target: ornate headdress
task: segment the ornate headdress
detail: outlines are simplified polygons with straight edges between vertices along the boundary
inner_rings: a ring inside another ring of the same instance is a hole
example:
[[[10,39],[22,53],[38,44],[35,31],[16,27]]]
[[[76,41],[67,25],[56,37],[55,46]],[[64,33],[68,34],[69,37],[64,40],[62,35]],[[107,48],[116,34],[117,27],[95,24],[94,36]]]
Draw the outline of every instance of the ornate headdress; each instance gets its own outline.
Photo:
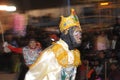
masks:
[[[71,27],[75,26],[80,28],[81,30],[81,28],[78,17],[77,16],[74,9],[71,9],[71,13],[70,16],[66,17],[61,16],[61,19],[59,27],[60,27],[60,31],[62,32],[69,29]]]

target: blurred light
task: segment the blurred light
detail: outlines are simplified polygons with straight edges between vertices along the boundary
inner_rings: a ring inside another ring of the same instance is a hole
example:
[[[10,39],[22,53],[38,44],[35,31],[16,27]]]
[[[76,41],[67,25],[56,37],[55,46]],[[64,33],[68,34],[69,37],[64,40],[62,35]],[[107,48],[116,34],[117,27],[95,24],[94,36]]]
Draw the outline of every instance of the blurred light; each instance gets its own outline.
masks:
[[[16,7],[14,6],[7,6],[9,7],[5,10],[8,11],[16,11]]]
[[[102,6],[106,6],[110,4],[108,2],[104,2],[99,4]]]
[[[14,6],[1,5],[0,6],[0,10],[7,11],[16,11],[16,7]]]
[[[51,40],[54,41],[56,40],[52,38]]]

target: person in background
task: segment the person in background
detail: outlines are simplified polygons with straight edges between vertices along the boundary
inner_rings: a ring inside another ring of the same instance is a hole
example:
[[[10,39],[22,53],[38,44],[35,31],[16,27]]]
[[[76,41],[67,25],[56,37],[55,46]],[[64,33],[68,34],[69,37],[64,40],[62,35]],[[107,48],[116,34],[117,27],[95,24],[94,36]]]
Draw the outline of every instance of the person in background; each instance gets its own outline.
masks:
[[[27,46],[26,46],[22,48],[18,48],[11,45],[6,42],[2,45],[4,46],[2,47],[10,49],[10,51],[11,51],[18,54],[22,54],[24,59],[25,65],[22,65],[19,76],[18,80],[24,80],[25,75],[31,65],[35,62],[37,58],[40,54],[40,53],[42,50],[40,43],[38,42],[33,38],[31,38]]]
[[[108,73],[106,73],[105,74],[105,66],[107,66],[106,63],[107,62],[106,53],[105,51],[99,51],[97,54],[97,58],[98,62],[97,60],[98,64],[96,68],[96,71],[98,75],[99,73],[99,77],[103,79],[105,79],[106,76],[104,75]],[[106,71],[107,72],[107,69]]]
[[[4,61],[6,61],[5,64],[6,68],[8,69],[7,72],[12,73],[14,73],[15,72],[14,67],[15,69],[15,64],[19,63],[17,61],[13,61],[18,59],[18,55],[14,55],[14,52],[8,51],[7,53],[9,54],[2,54],[4,55],[6,60]],[[9,31],[5,33],[5,40],[9,42],[8,43],[16,47],[18,47],[18,45],[17,40],[16,40],[14,35],[10,32]],[[8,50],[8,49],[7,48],[7,50]]]
[[[105,32],[103,31],[101,31],[99,35],[97,37],[95,43],[95,49],[99,51],[104,50],[104,51],[109,49],[110,47],[110,42]]]
[[[110,68],[109,76],[108,77],[109,79],[107,80],[120,80],[120,71],[119,67],[117,63],[111,63]]]
[[[117,38],[118,40],[118,36],[114,35],[113,34],[112,39],[110,42],[110,46],[112,50],[117,50],[115,49],[119,46],[116,46],[116,42],[117,44],[118,42]]]
[[[40,56],[39,56],[37,60],[30,68],[26,75],[25,80],[75,80],[77,66],[81,64],[80,55],[79,50],[75,48],[77,48],[81,44],[81,40],[82,36],[81,35],[82,31],[80,26],[78,18],[75,13],[74,9],[71,9],[71,15],[67,17],[65,17],[61,16],[61,20],[60,25],[59,24],[61,34],[60,35],[60,39],[47,48],[42,51]]]
[[[115,35],[119,37],[120,35],[120,16],[117,16],[116,18],[116,22],[113,26],[112,24],[113,30],[112,29],[113,35]]]
[[[117,16],[116,19],[116,23],[112,26],[113,28],[112,33],[113,31],[113,35],[117,36],[117,41],[115,46],[115,50],[119,51],[120,49],[119,45],[120,47],[120,16]]]
[[[76,79],[74,80],[87,80],[87,75],[86,77],[87,73],[88,63],[89,63],[87,59],[82,59],[82,63],[77,69]]]

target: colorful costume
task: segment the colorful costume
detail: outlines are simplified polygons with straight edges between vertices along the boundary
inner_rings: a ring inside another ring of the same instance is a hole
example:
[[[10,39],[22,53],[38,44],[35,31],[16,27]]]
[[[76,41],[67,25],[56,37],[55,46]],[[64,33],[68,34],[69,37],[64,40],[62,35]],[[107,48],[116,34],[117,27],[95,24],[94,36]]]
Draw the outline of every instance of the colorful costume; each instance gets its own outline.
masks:
[[[55,43],[41,52],[41,54],[37,60],[30,68],[26,75],[25,80],[75,80],[76,70],[77,66],[81,64],[80,58],[80,54],[78,50],[77,49],[71,50],[69,49],[69,45],[63,40],[61,39]],[[74,17],[76,17],[73,14],[74,10],[72,10],[72,14],[67,18],[62,19],[60,26],[60,29],[62,33],[63,31],[68,29],[72,26],[74,26],[80,27],[80,25],[78,23],[78,21],[76,21]],[[70,22],[70,24],[65,22],[68,21]],[[72,25],[71,23],[72,21]],[[79,25],[79,26],[76,26],[78,25]],[[73,22],[74,21],[76,22]]]
[[[29,66],[34,63],[34,62],[37,58],[38,57],[40,52],[41,52],[41,49],[38,45],[35,49],[32,49],[28,46],[21,48],[17,48],[10,45],[8,45],[7,48],[8,48],[13,52],[20,54],[24,54],[23,55],[25,62],[26,65]]]

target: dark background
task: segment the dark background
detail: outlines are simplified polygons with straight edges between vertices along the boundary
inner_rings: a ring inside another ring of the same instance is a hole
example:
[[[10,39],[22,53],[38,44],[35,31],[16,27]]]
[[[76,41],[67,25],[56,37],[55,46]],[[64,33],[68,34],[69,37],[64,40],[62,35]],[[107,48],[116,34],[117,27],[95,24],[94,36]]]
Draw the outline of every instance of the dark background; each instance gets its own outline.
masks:
[[[103,2],[107,1],[118,2],[119,0],[0,0],[0,4],[7,3],[13,5],[15,5],[17,8],[17,10],[24,11],[35,9],[43,9],[48,8],[59,7],[68,6],[68,1],[70,2],[70,5],[82,4],[93,3]]]

